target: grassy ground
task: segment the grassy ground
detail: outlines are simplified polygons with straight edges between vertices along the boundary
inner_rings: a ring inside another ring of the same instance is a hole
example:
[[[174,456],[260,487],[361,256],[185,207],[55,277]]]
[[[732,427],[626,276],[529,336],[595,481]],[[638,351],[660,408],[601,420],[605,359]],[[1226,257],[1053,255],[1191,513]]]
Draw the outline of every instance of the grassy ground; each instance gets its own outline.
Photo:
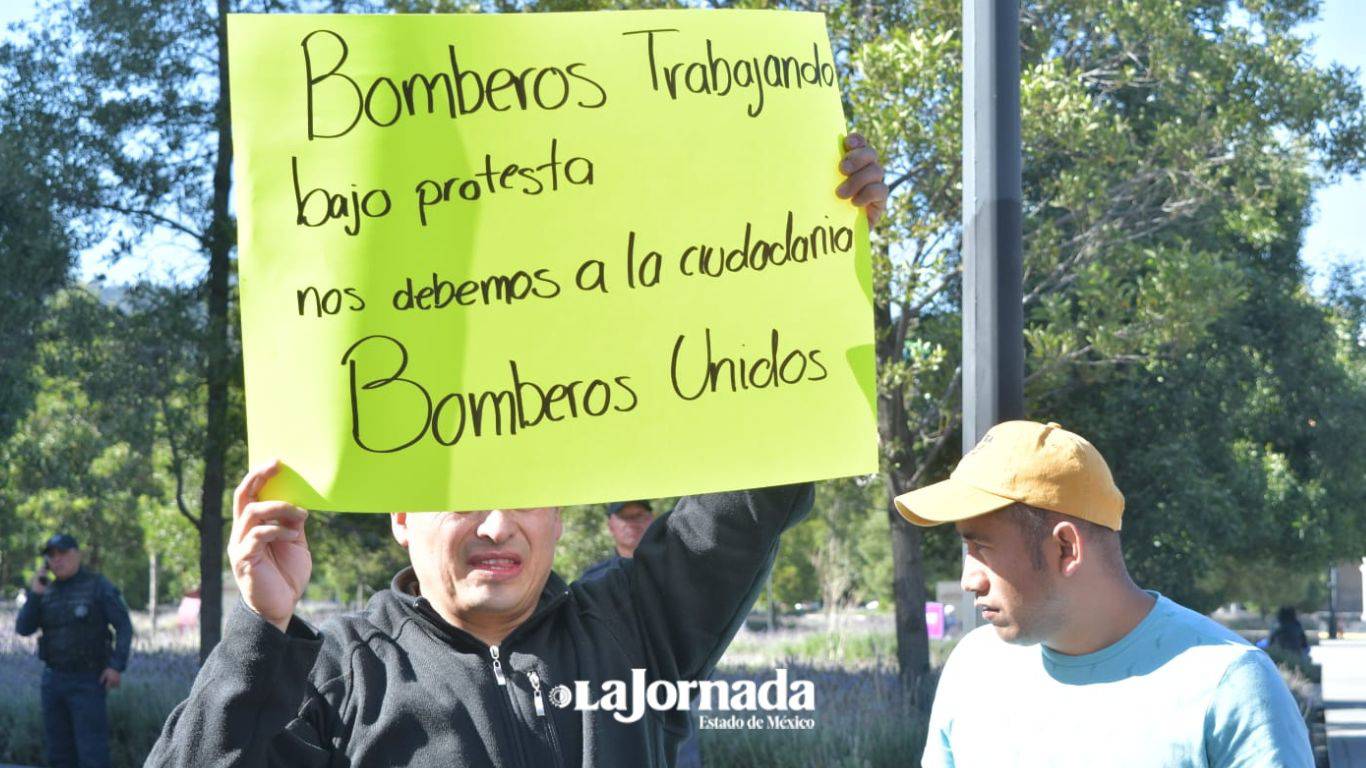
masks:
[[[924,718],[909,707],[892,668],[846,670],[793,664],[788,667],[790,679],[811,680],[817,689],[817,709],[810,715],[815,725],[808,730],[743,729],[702,731],[700,736],[705,766],[763,766],[767,768],[870,768],[877,766],[918,765],[925,738]],[[721,668],[716,677],[727,679],[772,679],[772,668]]]
[[[871,768],[875,766],[916,764],[924,740],[924,719],[907,706],[894,670],[894,647],[889,619],[870,614],[861,619],[850,617],[837,630],[830,630],[822,616],[793,619],[787,627],[772,633],[743,629],[717,669],[720,679],[770,681],[776,668],[787,668],[789,680],[810,680],[816,688],[816,706],[809,730],[717,729],[701,731],[701,747],[707,768]],[[163,617],[158,633],[152,634],[145,614],[135,614],[134,654],[121,687],[109,695],[113,768],[140,766],[171,710],[186,696],[197,668],[196,635],[177,632],[173,617]],[[42,740],[38,698],[41,664],[33,655],[33,639],[14,636],[14,610],[0,608],[0,692],[0,763],[42,765]],[[308,618],[319,621],[327,611],[315,609]],[[936,645],[936,655],[948,652],[945,646]]]
[[[766,630],[762,621],[753,621],[740,631],[722,659],[721,665],[761,667],[780,666],[782,661],[794,659],[813,666],[856,669],[892,667],[896,665],[894,628],[891,615],[869,612],[852,612],[835,621],[822,614],[783,618],[781,627],[771,632]],[[931,667],[940,667],[952,649],[954,641],[930,640]]]

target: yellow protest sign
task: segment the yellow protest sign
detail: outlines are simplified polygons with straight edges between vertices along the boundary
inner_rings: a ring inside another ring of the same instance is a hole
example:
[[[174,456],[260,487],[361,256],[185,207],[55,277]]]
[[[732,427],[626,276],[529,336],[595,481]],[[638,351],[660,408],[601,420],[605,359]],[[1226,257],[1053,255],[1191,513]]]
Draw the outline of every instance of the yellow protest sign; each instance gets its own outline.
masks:
[[[229,17],[229,52],[248,436],[252,463],[279,456],[287,467],[265,493],[309,508],[348,511],[412,511],[560,505],[744,488],[873,472],[877,469],[870,260],[863,214],[835,195],[845,124],[822,15],[752,10],[638,12],[493,15],[347,16],[238,15]]]

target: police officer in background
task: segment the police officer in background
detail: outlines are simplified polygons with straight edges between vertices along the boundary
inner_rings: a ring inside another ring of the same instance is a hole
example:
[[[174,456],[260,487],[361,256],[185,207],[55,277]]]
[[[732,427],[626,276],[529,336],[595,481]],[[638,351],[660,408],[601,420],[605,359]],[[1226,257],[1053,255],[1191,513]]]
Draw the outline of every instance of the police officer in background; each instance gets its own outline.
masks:
[[[607,505],[607,524],[615,544],[615,553],[604,559],[587,567],[580,578],[585,579],[598,578],[622,558],[630,559],[642,537],[654,518],[652,507],[647,500],[633,500],[622,502],[615,502]]]
[[[106,693],[119,685],[130,654],[132,630],[128,609],[118,589],[108,579],[81,567],[81,552],[75,539],[70,534],[56,534],[49,539],[42,551],[45,561],[30,585],[27,598],[16,619],[16,632],[26,637],[40,630],[38,654],[45,663],[41,692],[47,762],[54,768],[102,768],[110,765]],[[55,579],[49,584],[48,573]]]

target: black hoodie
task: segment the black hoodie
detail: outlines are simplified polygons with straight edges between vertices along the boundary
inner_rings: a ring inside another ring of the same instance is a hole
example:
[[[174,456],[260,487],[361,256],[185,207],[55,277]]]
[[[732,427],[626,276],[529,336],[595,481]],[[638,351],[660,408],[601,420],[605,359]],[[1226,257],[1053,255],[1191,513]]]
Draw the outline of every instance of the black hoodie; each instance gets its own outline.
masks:
[[[580,711],[551,705],[550,689],[586,680],[595,693],[609,680],[631,681],[633,669],[643,669],[646,681],[704,681],[752,607],[777,550],[779,534],[810,512],[813,486],[805,484],[752,491],[687,497],[649,528],[634,555],[596,579],[568,585],[552,572],[533,615],[493,648],[443,620],[417,591],[412,568],[405,569],[359,613],[337,617],[316,631],[295,617],[284,634],[238,602],[231,611],[224,636],[199,673],[188,698],[172,712],[146,766],[506,766],[511,768],[667,766],[688,729],[687,711],[650,712],[634,723],[621,723],[608,711]]]

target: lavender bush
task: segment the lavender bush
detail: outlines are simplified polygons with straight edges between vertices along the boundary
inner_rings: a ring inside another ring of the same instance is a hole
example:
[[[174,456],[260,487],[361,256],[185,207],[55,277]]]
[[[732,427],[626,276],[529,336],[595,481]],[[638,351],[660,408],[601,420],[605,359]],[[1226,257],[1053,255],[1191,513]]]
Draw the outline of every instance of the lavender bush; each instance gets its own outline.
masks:
[[[789,619],[783,628],[772,630],[741,628],[723,657],[720,666],[772,668],[794,659],[811,666],[852,670],[891,667],[896,664],[896,642],[890,616],[869,616],[866,621],[844,625],[837,629],[828,628],[824,619],[819,617],[805,617],[795,620]],[[955,640],[930,640],[931,666],[940,667],[956,643]]]
[[[135,614],[135,636],[132,657],[121,686],[109,694],[112,763],[115,768],[141,765],[171,710],[187,695],[197,669],[196,636],[171,629],[152,634],[145,615]],[[14,632],[15,610],[0,608],[0,689],[5,695],[0,698],[0,761],[29,765],[43,765],[42,731],[39,701],[39,688],[43,665],[35,656],[36,639],[18,637]]]
[[[815,722],[811,729],[768,729],[701,730],[700,737],[704,766],[727,768],[878,768],[882,766],[918,765],[925,741],[927,716],[910,705],[893,667],[881,666],[852,670],[810,666],[794,659],[778,665],[787,669],[789,680],[809,680],[815,684],[815,711],[801,714]],[[737,680],[742,679],[773,680],[773,668],[722,668],[718,670],[715,679]]]

